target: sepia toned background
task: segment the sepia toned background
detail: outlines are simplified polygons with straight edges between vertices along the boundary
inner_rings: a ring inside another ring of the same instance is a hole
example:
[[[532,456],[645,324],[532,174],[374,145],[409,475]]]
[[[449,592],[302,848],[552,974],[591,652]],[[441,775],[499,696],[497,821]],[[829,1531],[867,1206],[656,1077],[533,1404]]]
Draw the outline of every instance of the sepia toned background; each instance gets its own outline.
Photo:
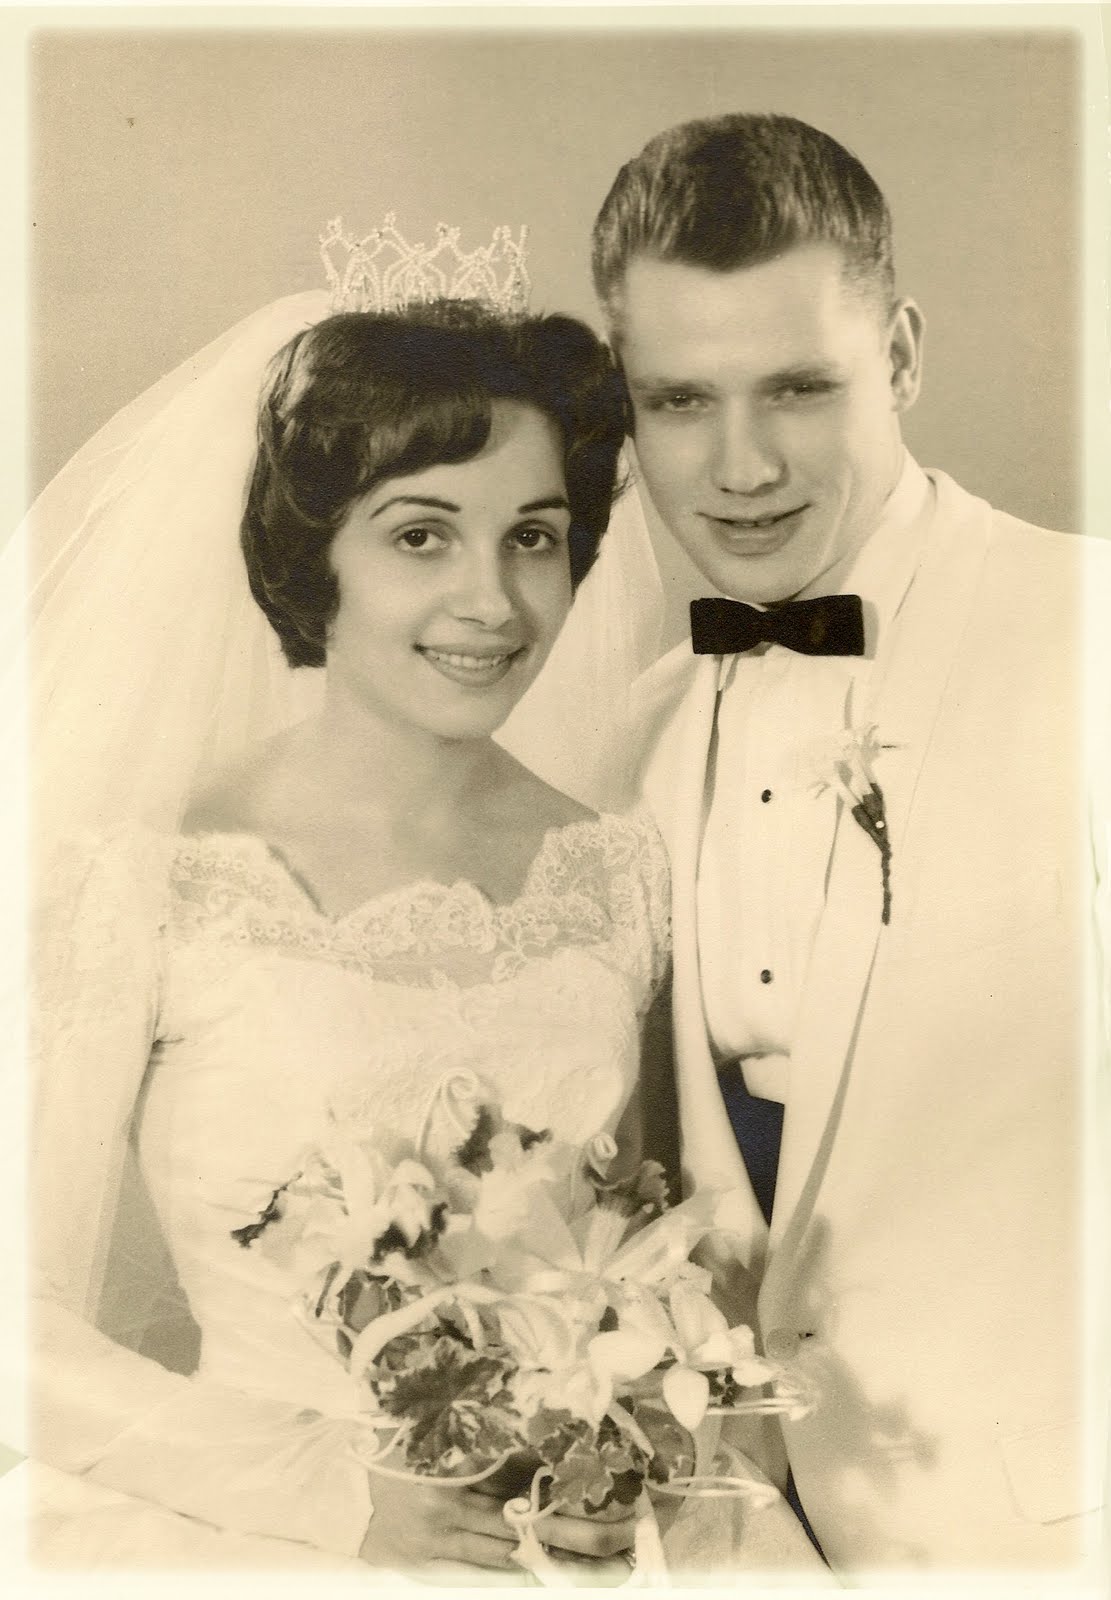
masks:
[[[594,15],[548,27],[532,15],[446,31],[348,13],[340,25],[307,18],[303,28],[263,6],[250,29],[217,24],[217,11],[183,26],[156,13],[125,28],[45,12],[0,63],[14,138],[6,158],[29,192],[5,209],[11,261],[28,263],[27,497],[6,486],[21,505],[116,408],[261,301],[321,283],[315,240],[323,222],[340,212],[360,232],[393,208],[407,234],[427,236],[442,217],[478,241],[495,221],[530,223],[536,306],[572,310],[598,324],[588,279],[588,227],[615,171],[652,133],[681,118],[737,109],[790,111],[825,128],[860,154],[886,191],[895,216],[900,284],[928,313],[925,391],[906,428],[917,457],[1028,519],[1072,530],[1083,525],[1080,369],[1085,354],[1105,385],[1106,243],[1099,212],[1082,228],[1080,115],[1093,116],[1099,133],[1088,149],[1106,191],[1106,112],[1082,83],[1079,39],[1099,7],[996,7],[969,26],[972,7],[929,6],[930,27],[898,20],[898,8],[828,8],[804,22],[720,7],[701,26],[694,7],[667,27],[632,10],[605,28]],[[23,1190],[19,1153],[5,1148],[3,1213],[18,1240]],[[659,543],[676,614],[689,575],[670,543]],[[1091,267],[1086,324],[1077,277],[1085,258]],[[1098,407],[1087,429],[1103,443],[1107,413]],[[5,1118],[17,1148],[23,1112]],[[9,895],[13,927],[22,921],[18,890]],[[1087,531],[1107,535],[1109,523],[1089,515]],[[23,315],[18,293],[7,308],[13,325]]]
[[[758,28],[719,8],[714,25],[646,29],[632,10],[611,27],[497,25],[431,29],[382,22],[337,28],[134,28],[109,32],[41,27],[29,39],[31,364],[29,486],[34,494],[82,441],[137,392],[262,301],[322,283],[315,242],[322,224],[337,214],[362,233],[393,209],[408,237],[428,237],[440,218],[462,225],[465,240],[481,241],[495,222],[530,224],[534,306],[598,319],[589,284],[589,225],[618,167],[653,133],[679,119],[737,109],[788,111],[827,130],[861,156],[887,194],[895,217],[899,287],[919,299],[928,319],[925,393],[907,424],[908,443],[923,464],[943,466],[965,486],[1031,521],[1072,530],[1081,524],[1078,264],[1081,259],[1080,48],[1061,7],[1062,26],[991,30],[898,27]],[[680,556],[664,548],[665,571],[680,601],[689,576]]]

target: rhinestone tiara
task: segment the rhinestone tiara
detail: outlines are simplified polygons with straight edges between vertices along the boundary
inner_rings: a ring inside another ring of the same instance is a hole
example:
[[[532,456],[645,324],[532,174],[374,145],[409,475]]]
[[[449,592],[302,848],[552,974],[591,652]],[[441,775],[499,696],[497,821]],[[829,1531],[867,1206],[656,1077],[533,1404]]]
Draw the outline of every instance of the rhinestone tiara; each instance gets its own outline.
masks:
[[[521,314],[527,310],[530,286],[525,260],[528,227],[522,227],[515,241],[508,227],[497,227],[489,244],[465,253],[459,246],[460,229],[438,223],[434,245],[410,244],[397,229],[395,213],[390,212],[380,226],[359,240],[345,231],[341,217],[329,222],[320,237],[320,251],[331,294],[333,312],[352,311],[392,312],[439,299],[475,299],[505,314]]]

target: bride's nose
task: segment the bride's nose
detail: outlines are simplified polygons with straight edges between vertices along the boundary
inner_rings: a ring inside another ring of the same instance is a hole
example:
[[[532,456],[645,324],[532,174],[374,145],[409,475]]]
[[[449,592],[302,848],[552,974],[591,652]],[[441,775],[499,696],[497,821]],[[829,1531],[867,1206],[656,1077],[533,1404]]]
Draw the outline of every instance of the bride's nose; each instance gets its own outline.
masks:
[[[516,610],[516,602],[511,589],[503,552],[499,549],[472,549],[462,553],[451,598],[451,607],[458,620],[474,622],[491,629],[501,627],[512,618]]]

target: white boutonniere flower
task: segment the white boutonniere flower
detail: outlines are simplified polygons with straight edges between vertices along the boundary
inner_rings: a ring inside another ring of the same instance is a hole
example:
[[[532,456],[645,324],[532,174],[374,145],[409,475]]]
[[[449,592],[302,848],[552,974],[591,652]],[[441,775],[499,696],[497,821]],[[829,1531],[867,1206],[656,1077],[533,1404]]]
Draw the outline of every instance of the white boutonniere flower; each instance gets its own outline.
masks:
[[[831,788],[841,796],[854,820],[875,844],[879,852],[883,898],[881,920],[886,926],[891,920],[891,873],[892,851],[882,791],[874,773],[874,760],[881,751],[897,747],[879,742],[876,724],[864,724],[817,741],[805,751],[801,762],[807,786],[819,793]]]

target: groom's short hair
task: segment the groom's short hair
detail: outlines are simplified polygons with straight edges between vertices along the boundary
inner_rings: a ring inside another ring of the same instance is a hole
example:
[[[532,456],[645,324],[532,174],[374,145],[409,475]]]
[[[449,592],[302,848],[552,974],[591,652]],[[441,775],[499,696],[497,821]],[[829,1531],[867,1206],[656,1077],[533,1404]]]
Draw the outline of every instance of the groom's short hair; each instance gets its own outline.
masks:
[[[891,219],[883,194],[860,161],[832,137],[791,116],[739,113],[684,123],[660,133],[620,170],[598,215],[593,232],[593,270],[595,286],[614,334],[620,338],[622,287],[629,262],[636,255],[723,271],[763,263],[800,244],[829,242],[842,250],[847,282],[880,301],[885,314],[895,297]]]

